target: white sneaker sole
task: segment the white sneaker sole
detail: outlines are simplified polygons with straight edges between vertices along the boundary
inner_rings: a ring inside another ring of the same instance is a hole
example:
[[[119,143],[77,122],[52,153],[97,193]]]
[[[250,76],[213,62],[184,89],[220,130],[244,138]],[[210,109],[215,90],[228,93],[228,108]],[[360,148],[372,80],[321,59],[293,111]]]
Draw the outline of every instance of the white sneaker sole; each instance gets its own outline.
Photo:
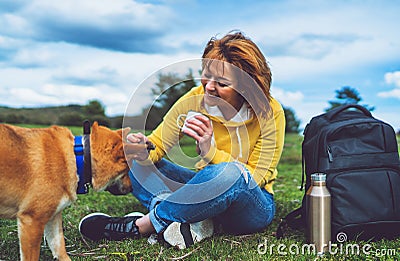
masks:
[[[142,217],[145,215],[143,213],[139,212],[134,212],[130,213],[124,216],[125,217],[133,216],[138,217]]]
[[[174,222],[167,227],[163,234],[164,240],[172,246],[177,247],[180,249],[184,249],[195,243],[199,242],[204,239],[212,236],[214,231],[214,227],[212,219],[208,219],[195,223],[189,224],[185,224]]]
[[[78,227],[80,232],[81,229],[81,226],[84,220],[93,216],[99,215],[102,216],[106,217],[110,217],[112,216],[99,212],[94,212],[96,213],[92,213],[87,215],[83,218],[81,220]],[[133,212],[131,213],[130,213],[126,215],[125,216],[125,217],[134,216],[142,216],[140,217],[144,216],[144,214],[140,212]]]
[[[87,215],[83,218],[81,220],[78,227],[79,229],[80,232],[81,230],[81,226],[84,220],[93,216],[98,215],[108,217],[112,217],[108,215],[100,212],[94,212],[96,213],[92,213]]]

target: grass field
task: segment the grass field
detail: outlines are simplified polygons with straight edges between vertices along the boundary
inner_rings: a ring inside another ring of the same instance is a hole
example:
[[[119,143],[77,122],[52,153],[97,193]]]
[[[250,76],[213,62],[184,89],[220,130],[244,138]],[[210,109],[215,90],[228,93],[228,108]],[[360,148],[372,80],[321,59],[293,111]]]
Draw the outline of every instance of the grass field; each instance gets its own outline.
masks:
[[[304,192],[299,190],[301,179],[301,147],[302,135],[287,135],[283,155],[279,167],[279,176],[274,187],[277,210],[276,216],[271,225],[265,231],[252,235],[237,236],[217,235],[182,251],[156,244],[149,245],[146,239],[136,240],[126,240],[119,242],[92,242],[83,240],[78,231],[78,224],[81,218],[89,213],[98,211],[118,216],[134,211],[146,211],[132,195],[121,196],[113,196],[107,192],[97,193],[91,192],[87,195],[79,195],[77,202],[63,211],[63,220],[67,249],[71,258],[75,260],[297,260],[314,260],[316,256],[301,248],[305,243],[303,234],[294,232],[286,239],[278,240],[274,236],[279,220],[289,212],[300,205],[300,201]],[[337,248],[336,254],[326,255],[318,260],[400,260],[400,239],[393,241],[365,242],[357,242],[360,252],[358,254],[345,246],[341,249]],[[0,260],[17,260],[19,255],[18,239],[16,221],[0,219]],[[51,252],[43,242],[40,260],[52,260]],[[186,153],[193,153],[193,146],[186,144]],[[72,129],[75,135],[80,134],[80,128]]]

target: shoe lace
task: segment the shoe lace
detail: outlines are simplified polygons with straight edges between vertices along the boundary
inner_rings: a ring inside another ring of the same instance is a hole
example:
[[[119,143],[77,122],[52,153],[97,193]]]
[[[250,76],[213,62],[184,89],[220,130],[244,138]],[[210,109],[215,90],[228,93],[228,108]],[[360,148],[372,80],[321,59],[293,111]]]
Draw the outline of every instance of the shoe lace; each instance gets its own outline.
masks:
[[[139,218],[135,217],[126,217],[122,218],[111,218],[108,223],[105,227],[105,233],[107,237],[114,240],[118,239],[127,238],[138,238],[140,235],[138,228],[135,223],[135,221]]]

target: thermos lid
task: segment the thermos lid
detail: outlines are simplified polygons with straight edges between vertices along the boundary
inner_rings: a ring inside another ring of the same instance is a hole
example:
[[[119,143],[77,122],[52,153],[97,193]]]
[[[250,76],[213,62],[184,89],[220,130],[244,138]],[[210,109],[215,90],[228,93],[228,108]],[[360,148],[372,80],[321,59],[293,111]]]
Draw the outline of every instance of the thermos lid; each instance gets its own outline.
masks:
[[[315,173],[311,175],[312,182],[313,181],[320,181],[325,182],[326,180],[326,174],[322,173]]]

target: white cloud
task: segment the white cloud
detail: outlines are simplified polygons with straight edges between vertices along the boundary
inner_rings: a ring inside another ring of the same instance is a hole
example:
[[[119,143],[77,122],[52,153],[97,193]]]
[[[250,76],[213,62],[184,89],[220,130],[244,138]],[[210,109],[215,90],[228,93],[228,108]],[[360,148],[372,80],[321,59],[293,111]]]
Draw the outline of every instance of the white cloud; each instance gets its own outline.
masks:
[[[400,88],[400,71],[396,71],[394,72],[389,72],[384,75],[385,81],[388,84],[393,84],[397,87]]]
[[[4,93],[8,99],[15,101],[20,104],[25,104],[25,106],[31,106],[35,104],[56,104],[60,102],[60,100],[56,97],[49,96],[36,91],[36,90],[28,88],[11,88],[13,89],[8,89],[8,91]]]
[[[87,101],[95,99],[99,100],[106,105],[106,114],[115,114],[115,108],[122,109],[127,104],[128,100],[128,96],[121,90],[117,90],[109,86],[103,85],[93,86],[83,87],[85,86],[65,85],[56,85],[48,84],[43,86],[39,91],[42,95],[49,98],[49,100],[56,100],[55,104],[63,104],[76,103],[80,104],[84,101]]]
[[[246,31],[260,44],[264,52],[274,68],[273,72],[276,80],[297,81],[312,78],[317,80],[330,75],[345,75],[355,70],[361,70],[379,63],[383,60],[397,62],[400,58],[400,47],[398,37],[396,23],[387,21],[399,21],[399,17],[395,12],[398,8],[389,3],[377,5],[370,1],[364,4],[350,3],[345,4],[341,1],[330,2],[319,2],[313,6],[309,1],[287,1],[278,6],[279,11],[284,11],[285,15],[280,12],[271,12],[267,20],[262,15],[256,16],[245,26]],[[265,12],[265,8],[259,8],[260,12]]]
[[[298,91],[293,92],[289,91],[286,91],[281,88],[276,87],[272,87],[274,88],[271,88],[271,92],[272,96],[281,102],[283,106],[288,107],[293,107],[303,102],[304,96],[302,92]]]
[[[78,0],[58,1],[44,0],[28,1],[20,8],[4,13],[0,12],[0,34],[23,39],[29,39],[41,42],[66,42],[74,44],[127,52],[142,52],[147,53],[168,51],[168,43],[164,43],[161,39],[170,28],[173,23],[175,15],[167,5],[143,3],[129,0],[104,0],[100,2],[95,0],[82,1]]]
[[[324,110],[328,105],[320,99],[318,101],[314,101],[310,99],[306,99],[303,93],[299,91],[287,91],[281,88],[273,87],[271,92],[272,96],[278,100],[284,107],[288,107],[294,110],[296,118],[300,120],[301,124],[300,123],[300,128],[304,128],[307,123],[311,120],[311,118],[324,112]]]
[[[25,13],[31,14],[38,17],[43,17],[45,11],[45,17],[50,17],[62,19],[61,21],[67,21],[77,23],[85,23],[94,24],[100,27],[111,27],[124,26],[128,25],[133,27],[142,28],[164,28],[164,23],[166,18],[170,18],[172,14],[168,7],[161,5],[157,5],[129,0],[104,0],[100,2],[97,0],[88,0],[84,1],[78,0],[59,1],[47,0],[34,0],[29,7],[25,9]],[[115,19],[118,19],[118,23],[115,23]]]
[[[17,52],[13,58],[13,60],[14,64],[20,67],[31,67],[42,66],[46,66],[50,65],[49,62],[53,60],[52,53],[48,50],[44,48],[36,48],[35,52],[32,52],[32,49],[22,49]]]
[[[152,102],[149,86],[141,86],[142,81],[150,77],[156,82],[158,73],[178,61],[193,57],[196,55],[185,53],[174,55],[149,54],[114,52],[107,50],[83,47],[62,43],[48,43],[46,44],[34,44],[28,49],[19,49],[12,61],[0,68],[0,105],[16,107],[26,107],[60,105],[73,103],[82,105],[93,99],[100,99],[106,108],[106,114],[111,116],[124,114],[126,107],[130,100],[133,93],[140,98],[135,103],[135,113],[140,113],[144,107]],[[173,67],[175,72],[184,74],[188,73],[188,68]]]
[[[389,72],[384,75],[385,83],[389,85],[393,85],[396,87],[395,88],[389,91],[379,92],[377,95],[382,98],[396,98],[400,99],[400,71],[396,71],[394,72]]]
[[[395,131],[400,131],[400,122],[399,111],[397,110],[382,110],[379,108],[377,108],[377,110],[373,112],[373,116],[378,119],[388,123],[393,127]]]
[[[384,92],[380,92],[378,93],[378,97],[387,98],[396,98],[400,99],[400,88],[396,88],[398,89],[394,89],[390,91]]]
[[[84,87],[83,86],[67,85],[59,85],[47,84],[38,88],[14,88],[2,89],[0,93],[2,97],[7,97],[9,106],[17,105],[18,108],[22,103],[24,107],[41,106],[54,106],[72,104],[79,104],[84,105],[90,100],[96,99],[101,101],[106,107],[106,115],[115,115],[117,114],[122,115],[129,100],[129,95],[125,94],[122,90],[119,91],[114,88],[105,85]],[[3,100],[1,104],[5,104]]]
[[[0,23],[2,26],[1,31],[6,33],[7,34],[15,36],[15,35],[20,36],[24,35],[25,36],[30,36],[32,32],[32,28],[28,20],[17,14],[5,14],[0,16]]]

